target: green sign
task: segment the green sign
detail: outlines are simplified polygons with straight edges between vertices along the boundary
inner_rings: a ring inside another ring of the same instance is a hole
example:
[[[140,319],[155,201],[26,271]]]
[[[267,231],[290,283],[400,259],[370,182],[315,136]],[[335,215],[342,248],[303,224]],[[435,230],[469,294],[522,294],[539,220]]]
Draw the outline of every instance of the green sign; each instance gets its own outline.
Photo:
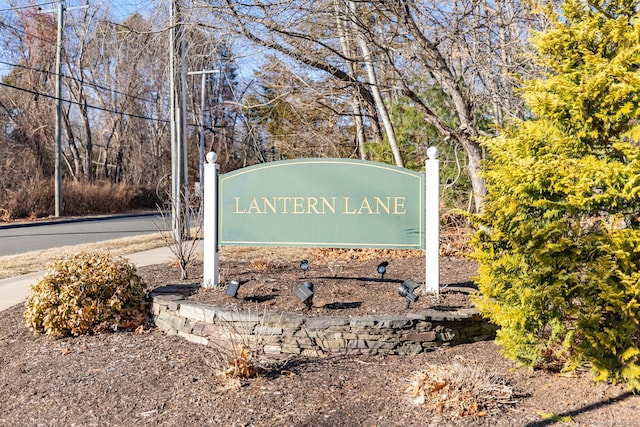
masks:
[[[219,224],[218,241],[220,245],[239,246],[353,247],[424,249],[425,181],[424,174],[380,163],[345,159],[298,159],[261,164],[221,175],[219,182]]]

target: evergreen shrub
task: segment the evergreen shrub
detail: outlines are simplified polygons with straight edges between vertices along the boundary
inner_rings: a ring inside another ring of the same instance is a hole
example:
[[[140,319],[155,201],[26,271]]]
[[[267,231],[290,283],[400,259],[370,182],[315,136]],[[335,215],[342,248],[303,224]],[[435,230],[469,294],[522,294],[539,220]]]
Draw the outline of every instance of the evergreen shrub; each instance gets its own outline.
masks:
[[[531,119],[515,123],[499,137],[485,141],[488,154],[484,173],[488,191],[484,211],[474,218],[478,231],[473,240],[474,256],[479,262],[478,285],[481,293],[476,302],[478,309],[500,327],[496,339],[506,355],[530,367],[558,370],[569,370],[585,364],[593,368],[596,380],[623,381],[637,391],[640,387],[640,154],[637,140],[640,111],[640,19],[631,2],[619,1],[606,2],[565,1],[562,16],[547,12],[553,25],[535,39],[540,65],[547,71],[543,77],[526,83],[524,95],[534,115]]]

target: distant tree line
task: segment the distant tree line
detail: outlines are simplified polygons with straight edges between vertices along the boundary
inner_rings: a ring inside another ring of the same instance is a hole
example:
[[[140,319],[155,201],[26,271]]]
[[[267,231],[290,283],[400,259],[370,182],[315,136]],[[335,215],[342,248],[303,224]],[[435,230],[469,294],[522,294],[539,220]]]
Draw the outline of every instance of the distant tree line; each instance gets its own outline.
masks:
[[[478,137],[492,135],[510,119],[527,115],[518,91],[520,77],[536,71],[527,56],[527,34],[545,24],[528,0],[355,2],[348,0],[323,0],[316,2],[243,2],[210,0],[205,2],[180,1],[187,71],[219,70],[208,77],[204,103],[201,99],[201,77],[188,76],[185,97],[189,114],[187,136],[191,182],[197,181],[199,134],[204,129],[207,150],[217,151],[223,171],[261,162],[298,157],[355,157],[420,169],[430,145],[438,145],[442,154],[448,202],[477,210],[487,192],[480,171],[484,154]],[[91,185],[97,182],[153,189],[169,185],[170,171],[168,5],[157,5],[117,20],[106,6],[93,5],[66,13],[62,72],[64,180]],[[53,173],[55,113],[55,68],[57,21],[55,14],[40,13],[26,1],[18,1],[0,14],[0,60],[7,71],[0,87],[0,192],[5,200],[36,185],[50,185]]]

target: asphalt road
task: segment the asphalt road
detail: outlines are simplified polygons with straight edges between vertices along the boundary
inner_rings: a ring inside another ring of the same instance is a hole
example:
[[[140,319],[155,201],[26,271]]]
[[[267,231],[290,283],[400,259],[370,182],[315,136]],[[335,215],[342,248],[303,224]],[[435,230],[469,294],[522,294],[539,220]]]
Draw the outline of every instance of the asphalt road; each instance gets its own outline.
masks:
[[[157,212],[152,214],[120,215],[99,217],[81,218],[19,224],[4,225],[0,226],[0,256],[12,255],[64,246],[91,243],[120,238],[154,233],[158,232],[158,227],[166,227]]]

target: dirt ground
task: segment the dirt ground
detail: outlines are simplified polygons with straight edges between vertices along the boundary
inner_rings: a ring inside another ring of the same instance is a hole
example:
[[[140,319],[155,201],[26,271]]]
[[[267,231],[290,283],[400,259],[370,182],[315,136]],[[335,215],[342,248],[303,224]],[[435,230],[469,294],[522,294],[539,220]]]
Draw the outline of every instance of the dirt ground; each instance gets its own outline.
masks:
[[[566,425],[585,426],[636,426],[640,397],[615,384],[594,384],[587,370],[567,376],[516,368],[512,362],[503,358],[492,340],[411,356],[288,358],[255,360],[259,368],[257,377],[241,382],[220,375],[219,350],[194,344],[149,327],[142,330],[54,340],[31,334],[22,321],[22,305],[0,312],[0,426],[129,426],[133,425],[176,426],[536,426]],[[221,273],[225,282],[233,278],[242,282],[237,298],[231,298],[221,290],[199,290],[190,298],[244,308],[259,307],[305,311],[305,307],[291,293],[304,279],[313,282],[316,293],[309,315],[347,315],[399,313],[407,310],[403,300],[397,293],[398,282],[411,278],[419,282],[425,270],[422,258],[384,251],[363,253],[349,252],[264,253],[248,250],[222,254]],[[469,303],[467,292],[473,290],[474,264],[464,258],[444,257],[441,264],[443,291],[439,298],[422,295],[408,310],[428,306],[457,307]],[[181,281],[175,265],[142,267],[139,271],[151,288],[168,284],[199,284],[202,267],[193,265],[190,280]],[[375,269],[381,261],[390,262],[383,282]],[[305,278],[298,267],[302,255],[311,263]],[[425,383],[426,373],[434,380]],[[447,371],[449,376],[435,377]]]

